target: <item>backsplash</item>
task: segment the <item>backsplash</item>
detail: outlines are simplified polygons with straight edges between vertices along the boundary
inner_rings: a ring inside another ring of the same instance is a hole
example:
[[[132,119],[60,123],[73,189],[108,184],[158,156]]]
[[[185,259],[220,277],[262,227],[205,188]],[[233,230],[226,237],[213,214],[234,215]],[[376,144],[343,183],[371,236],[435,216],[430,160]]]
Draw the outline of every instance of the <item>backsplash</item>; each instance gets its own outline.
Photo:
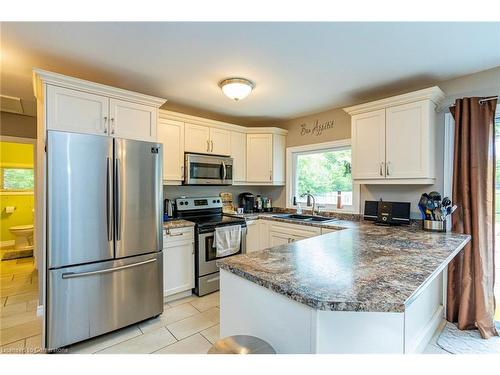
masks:
[[[265,186],[242,186],[238,185],[224,186],[183,186],[185,185],[177,186],[165,185],[163,188],[163,195],[164,199],[174,199],[183,196],[193,197],[210,196],[218,196],[222,192],[228,192],[233,194],[233,201],[237,202],[239,193],[248,192],[271,198],[274,206],[282,188],[283,187]]]

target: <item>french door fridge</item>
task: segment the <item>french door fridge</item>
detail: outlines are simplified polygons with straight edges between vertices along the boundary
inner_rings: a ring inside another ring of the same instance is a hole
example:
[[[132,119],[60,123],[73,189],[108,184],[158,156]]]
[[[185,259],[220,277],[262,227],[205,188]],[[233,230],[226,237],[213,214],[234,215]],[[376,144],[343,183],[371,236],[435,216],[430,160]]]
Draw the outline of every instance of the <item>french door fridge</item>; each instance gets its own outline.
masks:
[[[163,313],[162,214],[162,149],[161,144],[92,135],[52,131],[48,131],[47,154],[47,258],[46,342],[48,349],[54,349],[97,336]]]

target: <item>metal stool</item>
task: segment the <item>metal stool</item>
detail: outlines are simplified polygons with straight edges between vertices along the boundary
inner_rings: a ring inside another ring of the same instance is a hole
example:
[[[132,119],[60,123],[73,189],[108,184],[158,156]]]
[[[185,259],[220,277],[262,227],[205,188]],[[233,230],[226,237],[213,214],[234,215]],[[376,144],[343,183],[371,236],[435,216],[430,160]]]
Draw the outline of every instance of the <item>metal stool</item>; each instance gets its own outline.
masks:
[[[253,336],[243,335],[236,335],[224,338],[217,341],[215,343],[208,352],[208,354],[276,354],[275,350],[268,343],[263,340]]]

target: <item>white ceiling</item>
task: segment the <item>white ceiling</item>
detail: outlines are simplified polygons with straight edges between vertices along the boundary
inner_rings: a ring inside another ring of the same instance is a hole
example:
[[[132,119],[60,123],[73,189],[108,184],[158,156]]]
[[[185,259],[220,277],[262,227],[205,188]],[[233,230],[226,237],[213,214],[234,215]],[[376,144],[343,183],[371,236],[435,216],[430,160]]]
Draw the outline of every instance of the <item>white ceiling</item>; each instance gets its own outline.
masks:
[[[402,92],[410,86],[431,84],[500,65],[500,23],[109,23],[1,23],[1,94],[32,99],[31,70],[33,66],[81,78],[166,98],[170,108],[190,108],[218,114],[250,123],[271,119],[287,119],[335,107],[357,103],[381,94]],[[256,82],[256,88],[248,98],[240,102],[233,102],[224,97],[217,85],[219,80],[230,76],[241,76]]]

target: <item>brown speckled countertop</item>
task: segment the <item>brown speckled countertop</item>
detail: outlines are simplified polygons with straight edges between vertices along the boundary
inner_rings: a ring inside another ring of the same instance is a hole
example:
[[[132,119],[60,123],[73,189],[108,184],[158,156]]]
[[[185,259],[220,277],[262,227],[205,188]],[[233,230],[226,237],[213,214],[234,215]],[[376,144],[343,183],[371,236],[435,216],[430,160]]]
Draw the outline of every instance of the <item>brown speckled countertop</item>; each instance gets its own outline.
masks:
[[[320,310],[351,311],[402,312],[436,275],[438,275],[471,238],[466,235],[447,233],[434,233],[426,232],[409,227],[387,227],[377,226],[370,222],[337,220],[319,225],[343,230],[247,254],[230,257],[217,262],[218,266],[230,272],[294,300]],[[259,218],[274,220],[267,214],[259,214]]]
[[[187,227],[192,227],[196,224],[193,222],[181,219],[174,219],[167,221],[163,222],[163,228],[167,229],[171,229]]]

